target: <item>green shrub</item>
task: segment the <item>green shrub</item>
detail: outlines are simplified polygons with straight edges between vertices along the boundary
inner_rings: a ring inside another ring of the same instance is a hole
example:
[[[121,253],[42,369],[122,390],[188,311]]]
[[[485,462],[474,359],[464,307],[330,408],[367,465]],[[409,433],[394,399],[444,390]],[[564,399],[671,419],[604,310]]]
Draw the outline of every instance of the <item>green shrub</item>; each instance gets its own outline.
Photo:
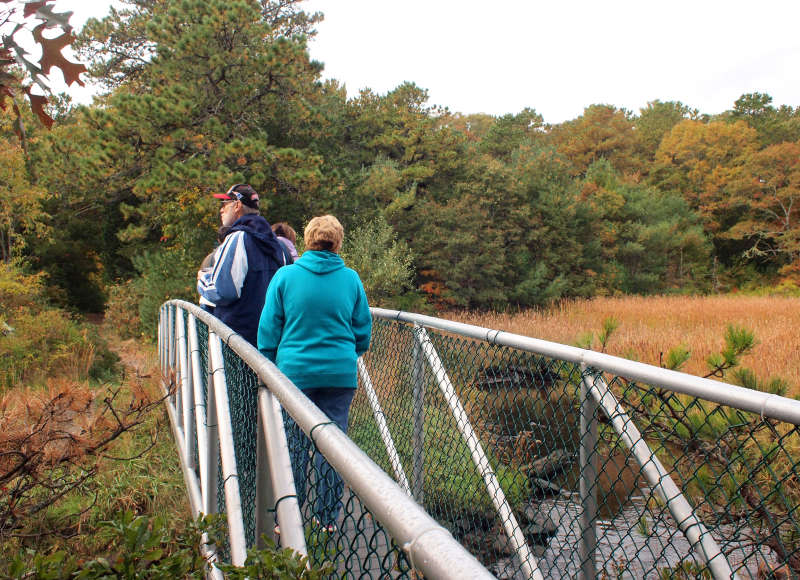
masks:
[[[196,276],[200,261],[182,250],[158,250],[144,253],[134,258],[133,262],[140,276],[133,281],[131,287],[134,296],[138,298],[138,310],[142,335],[150,337],[155,340],[160,307],[166,300],[177,299],[192,301],[197,300],[196,283]]]
[[[122,339],[135,338],[141,338],[143,334],[142,324],[139,312],[139,304],[141,297],[134,288],[133,279],[108,287],[108,298],[105,316],[107,321],[116,331]]]
[[[0,390],[22,383],[33,384],[43,382],[47,378],[62,376],[77,380],[104,379],[115,372],[118,357],[108,349],[107,345],[92,326],[78,321],[68,312],[47,305],[42,277],[26,275],[18,268],[4,264],[0,269]]]
[[[209,565],[198,548],[203,544],[202,535],[207,532],[209,542],[221,545],[225,534],[225,521],[222,515],[205,516],[193,522],[176,536],[172,536],[164,517],[137,516],[129,510],[102,524],[103,533],[108,536],[108,546],[104,554],[83,562],[63,549],[44,554],[28,549],[13,558],[4,572],[10,578],[37,578],[57,580],[79,579],[89,580],[113,578],[131,580],[140,579],[205,578]],[[331,568],[307,567],[307,559],[287,548],[279,550],[271,540],[266,540],[266,548],[248,550],[247,559],[243,568],[221,563],[220,568],[228,578],[239,579],[249,578],[315,580],[331,574]]]
[[[407,308],[414,298],[413,287],[414,270],[412,257],[406,244],[398,240],[392,226],[380,215],[373,220],[365,223],[346,234],[341,254],[347,265],[359,273],[365,288],[371,306],[391,306]]]

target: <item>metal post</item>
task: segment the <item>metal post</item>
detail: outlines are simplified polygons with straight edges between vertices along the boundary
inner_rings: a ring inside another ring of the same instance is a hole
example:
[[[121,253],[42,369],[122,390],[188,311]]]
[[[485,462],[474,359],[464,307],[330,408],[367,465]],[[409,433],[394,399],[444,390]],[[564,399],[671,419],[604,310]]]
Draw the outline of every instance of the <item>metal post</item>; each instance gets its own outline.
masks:
[[[222,466],[232,563],[237,566],[243,566],[246,559],[246,539],[243,521],[239,483],[235,454],[235,448],[223,359],[221,341],[217,335],[209,332],[209,351],[212,362],[217,421],[220,444],[220,451]]]
[[[174,370],[175,366],[175,313],[176,307],[171,305],[169,309],[168,328],[168,334],[169,338],[168,345],[168,364],[170,369]]]
[[[264,548],[263,537],[270,533],[275,525],[275,515],[270,509],[275,505],[275,495],[271,483],[267,453],[266,432],[264,424],[264,417],[259,405],[259,410],[257,414],[257,427],[256,438],[257,442],[256,457],[256,468],[255,524],[256,546],[260,549]],[[259,398],[261,389],[259,387]]]
[[[415,333],[421,348],[438,383],[446,401],[450,407],[462,437],[469,448],[473,461],[485,483],[489,495],[497,511],[506,533],[515,551],[524,572],[531,580],[542,580],[543,576],[511,509],[503,491],[473,428],[444,367],[424,328],[419,326]]]
[[[218,476],[220,456],[220,448],[216,398],[211,356],[209,351],[207,375],[207,415],[206,413],[208,441],[206,449],[206,465],[204,478],[206,493],[204,497],[204,509],[206,514],[218,513],[219,509],[218,492]],[[209,330],[209,346],[211,341],[212,334]]]
[[[183,309],[178,309],[176,314],[178,350],[178,374],[180,383],[180,406],[184,440],[183,446],[187,464],[190,469],[196,468],[194,459],[195,439],[193,420],[194,400],[188,352],[185,319]]]
[[[385,415],[382,409],[367,369],[361,357],[357,361],[359,376],[360,376],[382,440],[386,449],[389,460],[398,482],[409,495],[412,495],[410,487],[398,453],[386,421]]]
[[[263,471],[269,473],[269,485],[272,495],[269,505],[273,506],[281,531],[281,546],[290,548],[303,555],[307,555],[303,524],[292,473],[292,467],[280,403],[262,383],[258,392],[259,426],[259,439],[264,442],[266,462],[263,466]]]
[[[580,527],[581,532],[579,546],[580,572],[578,577],[582,580],[591,580],[596,578],[595,562],[597,547],[596,527],[597,513],[597,458],[598,424],[597,415],[598,405],[589,392],[591,386],[584,364],[581,368],[583,375],[580,392],[580,437],[579,460],[580,469],[579,484],[581,502]]]
[[[683,533],[700,559],[706,564],[714,579],[727,579],[736,578],[726,558],[709,531],[696,516],[691,506],[654,453],[650,449],[634,424],[616,398],[608,388],[602,376],[598,375],[593,379],[589,392],[608,417],[615,431],[631,452],[640,467],[642,474],[653,490],[666,505],[678,527]]]
[[[424,505],[424,446],[425,442],[424,423],[425,416],[424,409],[425,379],[425,367],[419,344],[415,339],[413,346],[412,357],[412,377],[413,409],[412,413],[413,425],[412,445],[413,451],[412,480],[412,495],[420,505]],[[414,324],[414,330],[415,336],[420,325]]]
[[[188,319],[189,348],[191,353],[191,365],[194,405],[195,427],[196,431],[200,481],[203,501],[202,500],[203,509],[207,505],[208,483],[208,475],[207,470],[209,437],[208,439],[206,406],[203,402],[203,391],[202,372],[200,360],[199,342],[197,334],[197,320],[190,312]]]
[[[166,358],[166,329],[168,306],[163,304],[160,311],[159,328],[159,356],[161,373],[162,377],[166,376],[167,361]]]

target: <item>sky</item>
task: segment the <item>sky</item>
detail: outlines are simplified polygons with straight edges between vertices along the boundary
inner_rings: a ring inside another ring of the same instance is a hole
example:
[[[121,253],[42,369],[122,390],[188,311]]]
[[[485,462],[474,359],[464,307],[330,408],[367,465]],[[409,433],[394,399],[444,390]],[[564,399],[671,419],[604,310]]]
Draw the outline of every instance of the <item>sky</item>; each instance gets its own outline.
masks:
[[[364,87],[382,95],[407,80],[428,91],[430,105],[444,106],[455,112],[500,115],[532,107],[550,124],[576,118],[589,104],[609,104],[636,112],[651,100],[676,100],[710,115],[730,109],[741,94],[758,91],[772,95],[774,105],[800,106],[800,0],[674,0],[665,3],[648,0],[492,0],[305,0],[304,10],[324,12],[325,17],[309,47],[312,58],[324,63],[323,77],[338,79],[353,97]],[[108,10],[109,0],[56,0],[58,10],[75,10],[72,24],[78,27],[90,16],[103,16]]]

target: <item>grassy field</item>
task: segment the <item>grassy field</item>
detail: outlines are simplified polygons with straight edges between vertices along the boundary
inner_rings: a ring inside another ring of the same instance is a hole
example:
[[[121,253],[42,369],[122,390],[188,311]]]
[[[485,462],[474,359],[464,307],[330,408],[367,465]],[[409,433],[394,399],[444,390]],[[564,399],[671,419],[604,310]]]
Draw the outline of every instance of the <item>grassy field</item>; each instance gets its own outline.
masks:
[[[706,375],[706,357],[723,349],[725,329],[731,324],[745,327],[755,333],[757,344],[751,353],[743,357],[742,365],[752,369],[761,380],[778,375],[790,383],[789,396],[800,396],[800,298],[725,295],[708,297],[688,296],[598,298],[565,302],[546,310],[530,310],[506,314],[463,312],[450,312],[444,318],[566,344],[576,344],[585,333],[601,331],[604,318],[614,317],[621,323],[607,344],[607,353],[659,366],[661,356],[675,346],[683,344],[691,351],[691,358],[682,370],[695,375]],[[600,349],[596,339],[592,349]]]

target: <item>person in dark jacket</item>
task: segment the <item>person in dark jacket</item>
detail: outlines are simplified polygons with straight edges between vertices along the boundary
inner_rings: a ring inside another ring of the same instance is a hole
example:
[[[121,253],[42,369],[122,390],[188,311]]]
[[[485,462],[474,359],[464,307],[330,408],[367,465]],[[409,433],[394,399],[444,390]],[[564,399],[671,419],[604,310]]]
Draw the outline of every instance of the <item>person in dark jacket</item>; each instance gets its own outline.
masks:
[[[272,231],[270,224],[259,213],[257,192],[248,184],[235,184],[224,194],[215,194],[214,198],[223,199],[220,211],[222,226],[229,228],[224,239],[214,254],[213,268],[199,271],[197,288],[203,304],[211,303],[214,315],[255,346],[256,342],[259,316],[263,307],[267,288],[274,274],[285,262],[284,249]]]
[[[306,250],[294,264],[281,269],[270,284],[258,328],[258,347],[261,353],[274,362],[283,373],[346,434],[349,410],[357,385],[357,358],[368,350],[371,334],[371,314],[362,282],[355,271],[346,267],[339,253],[343,238],[343,228],[335,217],[327,215],[313,218],[305,228],[304,237]],[[335,530],[343,489],[341,479],[320,454],[316,454],[316,502],[313,519],[330,533]],[[302,505],[305,500],[305,473],[308,460],[309,440],[291,419],[286,423],[298,501]]]

